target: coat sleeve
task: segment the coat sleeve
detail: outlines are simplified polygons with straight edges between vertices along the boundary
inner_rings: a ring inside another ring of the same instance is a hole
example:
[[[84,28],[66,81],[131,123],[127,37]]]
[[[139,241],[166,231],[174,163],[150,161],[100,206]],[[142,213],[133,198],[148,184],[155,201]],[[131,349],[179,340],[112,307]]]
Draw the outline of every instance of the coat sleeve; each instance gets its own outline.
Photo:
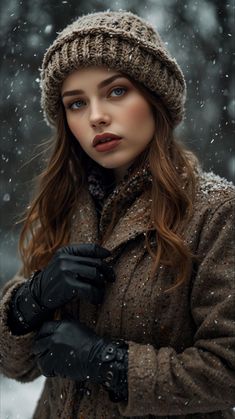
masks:
[[[156,350],[152,345],[144,345],[129,341],[128,389],[129,393],[128,403],[118,403],[118,409],[123,416],[162,415],[185,415],[193,413],[208,412],[230,409],[235,406],[235,289],[234,266],[234,246],[233,242],[235,221],[234,200],[229,199],[217,208],[213,215],[209,224],[205,225],[201,234],[200,249],[203,259],[199,266],[193,283],[190,297],[191,311],[196,327],[193,345],[179,354],[171,347],[162,347]]]
[[[8,324],[8,316],[11,299],[15,290],[25,282],[25,278],[16,273],[13,279],[7,282],[2,291],[2,295],[0,303],[0,372],[10,378],[12,378],[22,382],[26,382],[34,380],[36,378],[41,374],[38,368],[37,369],[35,358],[31,350],[33,339],[36,332],[33,332],[19,336],[14,335],[11,331]]]

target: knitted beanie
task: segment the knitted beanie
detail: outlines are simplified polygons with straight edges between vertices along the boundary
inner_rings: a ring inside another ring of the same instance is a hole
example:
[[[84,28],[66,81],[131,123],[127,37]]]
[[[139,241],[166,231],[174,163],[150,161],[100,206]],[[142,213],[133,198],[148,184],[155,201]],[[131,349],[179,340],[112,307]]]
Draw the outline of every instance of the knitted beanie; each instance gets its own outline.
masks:
[[[48,48],[44,56],[41,71],[41,104],[47,125],[55,125],[59,110],[62,105],[60,89],[64,80],[71,72],[83,67],[94,66],[102,66],[120,71],[130,76],[135,80],[140,82],[150,90],[160,97],[168,110],[174,127],[183,119],[185,111],[184,105],[186,98],[186,86],[183,74],[175,59],[170,55],[158,33],[151,24],[131,12],[125,11],[105,11],[83,15],[59,33],[52,45]]]

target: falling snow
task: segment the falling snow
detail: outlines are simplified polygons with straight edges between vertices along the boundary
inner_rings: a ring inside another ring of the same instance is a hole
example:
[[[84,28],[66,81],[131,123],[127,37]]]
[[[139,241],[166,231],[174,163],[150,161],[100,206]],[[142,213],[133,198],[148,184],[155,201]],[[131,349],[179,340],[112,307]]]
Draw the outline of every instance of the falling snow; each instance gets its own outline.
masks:
[[[235,176],[235,158],[233,154],[233,134],[235,101],[231,94],[232,90],[231,63],[232,37],[232,6],[223,1],[218,9],[213,2],[191,0],[184,2],[153,0],[146,2],[128,2],[124,0],[114,1],[110,9],[110,1],[99,2],[99,10],[120,10],[131,8],[144,17],[162,33],[165,45],[180,65],[184,73],[187,85],[186,117],[181,126],[177,128],[177,133],[198,155],[207,171],[202,188],[205,194],[212,193],[219,178],[212,171],[223,177],[221,183],[225,189],[232,186],[230,182]],[[44,1],[28,2],[26,11],[24,1],[10,0],[1,9],[0,19],[2,34],[2,73],[1,128],[1,218],[4,222],[1,228],[0,257],[1,274],[0,285],[13,276],[19,266],[19,260],[17,256],[17,242],[19,231],[13,224],[27,205],[31,188],[30,180],[34,177],[41,164],[37,158],[28,164],[34,153],[40,151],[36,147],[49,136],[50,132],[44,122],[40,105],[40,72],[41,60],[45,51],[65,22],[65,17],[68,22],[73,20],[77,14],[97,11],[89,8],[89,2],[85,1],[76,2],[70,1],[49,1],[46,6]],[[1,419],[30,419],[43,384],[44,379],[40,379],[28,384],[23,384],[1,377],[0,381],[1,391],[0,413]],[[131,64],[134,50],[128,57]]]

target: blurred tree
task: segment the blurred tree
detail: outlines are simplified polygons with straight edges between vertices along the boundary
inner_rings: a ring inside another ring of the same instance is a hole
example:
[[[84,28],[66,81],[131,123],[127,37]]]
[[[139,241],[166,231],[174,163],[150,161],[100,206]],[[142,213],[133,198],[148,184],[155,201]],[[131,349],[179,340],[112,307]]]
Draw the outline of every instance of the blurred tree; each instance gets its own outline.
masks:
[[[232,150],[232,134],[233,130],[232,111],[234,104],[234,98],[231,93],[234,87],[234,81],[232,77],[232,64],[233,60],[231,52],[232,48],[232,5],[228,2],[224,2],[220,0],[198,2],[193,0],[185,2],[175,1],[168,6],[168,12],[173,18],[173,27],[169,29],[173,42],[169,42],[169,48],[180,56],[179,48],[185,51],[182,64],[186,77],[188,88],[188,118],[185,123],[185,131],[187,139],[202,161],[206,170],[211,170],[231,180],[234,174],[234,158],[231,154]]]

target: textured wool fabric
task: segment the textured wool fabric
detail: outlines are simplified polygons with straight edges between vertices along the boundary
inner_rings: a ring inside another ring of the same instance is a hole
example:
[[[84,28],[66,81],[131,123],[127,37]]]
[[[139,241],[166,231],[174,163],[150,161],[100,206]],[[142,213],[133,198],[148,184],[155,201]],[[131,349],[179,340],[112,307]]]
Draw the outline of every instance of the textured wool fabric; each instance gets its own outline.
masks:
[[[128,181],[133,174],[136,167],[136,163],[135,162],[127,168],[126,174],[123,178],[121,183],[117,189],[117,186],[114,174],[112,169],[105,169],[101,166],[97,164],[93,161],[89,159],[87,163],[87,181],[88,189],[90,193],[94,200],[97,213],[99,219],[105,201],[108,197],[115,189],[115,194],[111,196],[113,200],[115,195],[119,194],[120,186],[121,185]],[[134,186],[135,178],[139,181],[140,173],[142,177],[142,182],[150,181],[151,177],[149,165],[149,162],[145,162],[141,169],[137,171],[135,175],[132,179],[132,186]],[[122,203],[119,209],[119,215],[121,210]],[[134,197],[130,195],[131,201]],[[138,187],[136,191],[138,194]]]
[[[152,182],[151,176],[145,168],[117,185],[104,202],[100,220],[98,221],[93,198],[86,188],[80,195],[73,215],[70,243],[98,242],[98,236],[104,232],[112,216],[114,199],[118,200],[122,213],[104,246],[112,253],[106,261],[112,264],[116,275],[116,282],[107,284],[104,302],[100,305],[95,306],[81,299],[77,299],[62,309],[61,316],[65,319],[73,318],[83,322],[101,336],[124,339],[129,345],[128,389],[129,393],[128,403],[112,403],[104,389],[87,381],[84,392],[81,383],[61,378],[47,378],[33,418],[38,419],[101,419],[122,418],[163,419],[168,417],[175,419],[230,419],[235,417],[232,408],[235,404],[235,328],[234,243],[234,212],[235,189],[231,183],[211,173],[197,171],[198,184],[192,217],[184,227],[183,236],[190,249],[200,256],[200,264],[194,266],[186,282],[171,294],[164,294],[164,290],[172,285],[174,278],[166,267],[162,266],[152,280],[149,275],[151,259],[144,242],[144,237],[150,228],[149,221],[150,209],[148,192]],[[30,381],[40,375],[32,351],[33,333],[22,336],[14,336],[8,326],[8,312],[12,293],[25,279],[17,275],[6,285],[0,305],[0,351],[1,355],[0,370],[8,376],[23,382]],[[156,241],[151,240],[152,249],[156,248]],[[140,216],[139,221],[134,218],[137,212]]]
[[[186,84],[182,71],[176,61],[170,54],[156,29],[144,19],[128,11],[109,11],[88,14],[81,16],[61,31],[53,43],[45,53],[41,70],[41,104],[46,122],[50,125],[55,126],[61,102],[60,89],[64,80],[70,73],[79,68],[91,66],[103,66],[121,71],[127,74],[143,84],[158,96],[160,96],[168,111],[174,127],[180,123],[184,116],[185,110],[184,106],[186,98]]]

